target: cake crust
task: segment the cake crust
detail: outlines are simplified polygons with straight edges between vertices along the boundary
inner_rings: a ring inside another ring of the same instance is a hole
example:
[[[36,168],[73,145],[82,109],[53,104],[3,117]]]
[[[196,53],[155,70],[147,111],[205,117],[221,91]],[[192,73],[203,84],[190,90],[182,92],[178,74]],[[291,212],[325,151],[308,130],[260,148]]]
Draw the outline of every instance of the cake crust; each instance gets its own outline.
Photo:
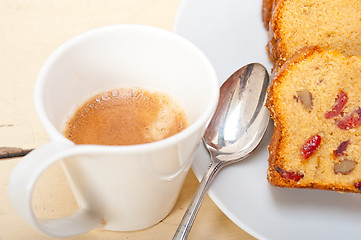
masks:
[[[273,0],[263,0],[262,5],[262,20],[264,24],[264,26],[268,31],[269,27],[269,22],[271,18],[273,5]]]

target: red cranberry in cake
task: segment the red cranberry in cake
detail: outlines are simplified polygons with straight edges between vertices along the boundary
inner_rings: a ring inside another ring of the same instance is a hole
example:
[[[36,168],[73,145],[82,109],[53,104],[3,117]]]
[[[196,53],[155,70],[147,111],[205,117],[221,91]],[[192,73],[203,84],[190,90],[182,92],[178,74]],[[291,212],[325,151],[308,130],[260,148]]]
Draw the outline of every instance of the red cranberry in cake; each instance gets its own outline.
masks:
[[[296,172],[292,171],[287,171],[277,166],[276,165],[275,169],[283,178],[295,181],[299,181],[300,179],[304,177],[305,176],[301,173]]]
[[[334,156],[338,157],[343,156],[347,148],[350,143],[350,140],[346,140],[346,141],[341,142],[337,148],[334,152]]]
[[[355,181],[357,182],[353,182],[355,183],[353,184],[355,188],[358,188],[356,189],[361,190],[361,181]]]
[[[328,119],[333,118],[341,114],[342,110],[343,111],[348,100],[348,98],[347,94],[343,91],[341,90],[338,95],[333,106],[332,105],[332,109],[325,114],[325,118]]]
[[[321,136],[319,135],[314,135],[307,139],[306,142],[302,145],[301,150],[301,152],[303,159],[307,159],[314,154],[319,147],[321,143]]]
[[[359,106],[358,108],[347,115],[336,121],[336,124],[340,129],[347,130],[359,127],[361,126],[361,109]]]

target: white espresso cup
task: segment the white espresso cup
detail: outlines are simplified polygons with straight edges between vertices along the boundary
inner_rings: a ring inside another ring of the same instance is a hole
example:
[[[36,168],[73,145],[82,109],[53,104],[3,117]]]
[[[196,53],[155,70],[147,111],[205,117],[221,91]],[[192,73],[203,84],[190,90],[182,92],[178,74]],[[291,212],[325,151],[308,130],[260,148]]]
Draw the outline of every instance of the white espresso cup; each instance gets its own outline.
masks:
[[[219,87],[215,72],[211,64],[202,52],[187,40],[171,32],[151,27],[135,25],[117,25],[93,30],[75,37],[58,48],[46,62],[39,74],[35,89],[35,106],[39,117],[51,140],[33,151],[21,160],[14,169],[9,180],[8,189],[11,202],[16,212],[28,223],[40,232],[55,237],[66,237],[84,233],[100,226],[107,230],[118,231],[140,230],[156,224],[168,215],[174,206],[185,178],[208,122],[216,108],[219,95]],[[147,89],[168,94],[183,107],[189,121],[189,126],[181,132],[163,140],[151,143],[125,146],[77,145],[63,136],[65,124],[75,109],[96,93],[111,89],[134,87]],[[46,169],[57,161],[61,161],[79,208],[71,216],[54,219],[38,219],[32,208],[32,193],[37,180]]]

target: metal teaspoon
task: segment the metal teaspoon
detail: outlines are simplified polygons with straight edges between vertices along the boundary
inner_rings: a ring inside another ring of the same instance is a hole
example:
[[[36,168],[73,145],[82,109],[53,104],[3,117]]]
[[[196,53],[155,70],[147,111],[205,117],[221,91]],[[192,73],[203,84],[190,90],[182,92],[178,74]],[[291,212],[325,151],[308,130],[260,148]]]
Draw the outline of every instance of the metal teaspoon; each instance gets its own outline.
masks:
[[[203,142],[210,154],[211,158],[211,162],[207,171],[203,177],[191,202],[173,238],[175,240],[186,239],[203,200],[210,186],[218,172],[225,166],[238,162],[244,159],[255,149],[262,139],[267,127],[269,120],[269,112],[264,106],[266,99],[266,91],[269,85],[269,76],[266,69],[260,64],[256,63],[252,63],[241,68],[231,75],[221,87],[219,101],[216,111],[209,124],[203,137]]]

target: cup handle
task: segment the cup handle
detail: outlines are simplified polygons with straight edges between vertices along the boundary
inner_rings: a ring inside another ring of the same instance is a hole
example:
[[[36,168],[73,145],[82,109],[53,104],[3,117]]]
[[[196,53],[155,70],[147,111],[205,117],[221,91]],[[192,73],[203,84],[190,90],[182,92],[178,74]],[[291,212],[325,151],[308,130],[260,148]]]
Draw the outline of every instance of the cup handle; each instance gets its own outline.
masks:
[[[70,216],[62,218],[52,219],[40,219],[35,216],[32,206],[32,195],[35,184],[43,172],[50,166],[63,158],[74,154],[75,145],[71,142],[59,142],[51,141],[34,150],[22,159],[15,167],[11,174],[8,185],[8,191],[10,199],[15,211],[28,223],[36,229],[41,232],[54,237],[68,237],[81,234],[89,231],[101,225],[102,220],[103,219],[93,212],[86,206],[80,206],[76,212]]]

